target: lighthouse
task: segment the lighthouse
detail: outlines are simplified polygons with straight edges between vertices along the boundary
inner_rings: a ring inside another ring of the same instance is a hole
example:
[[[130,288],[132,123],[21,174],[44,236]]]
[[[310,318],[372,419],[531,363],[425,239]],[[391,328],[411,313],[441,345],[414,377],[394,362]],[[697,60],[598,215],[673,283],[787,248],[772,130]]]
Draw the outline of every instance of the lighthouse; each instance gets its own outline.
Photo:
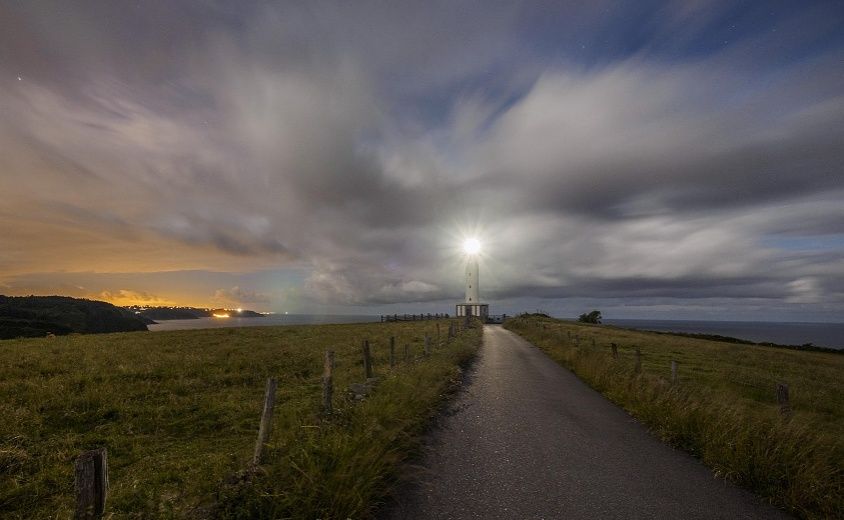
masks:
[[[466,257],[465,274],[465,301],[456,305],[456,315],[460,317],[465,316],[475,316],[486,322],[488,315],[488,304],[480,303],[479,290],[479,265],[478,258],[480,251],[480,242],[476,239],[469,239],[464,242],[463,248]]]
[[[467,259],[465,273],[465,282],[466,286],[465,291],[465,303],[479,303],[479,290],[478,286],[479,280],[478,264],[477,257],[474,256]]]

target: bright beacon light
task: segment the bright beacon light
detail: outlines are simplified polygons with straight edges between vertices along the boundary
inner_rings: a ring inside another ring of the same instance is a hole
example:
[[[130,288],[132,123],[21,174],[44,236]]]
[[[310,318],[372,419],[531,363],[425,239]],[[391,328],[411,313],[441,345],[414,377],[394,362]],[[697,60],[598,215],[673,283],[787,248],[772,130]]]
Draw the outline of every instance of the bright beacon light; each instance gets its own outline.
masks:
[[[474,238],[469,238],[464,241],[463,245],[463,249],[466,254],[471,255],[477,255],[480,251],[481,245],[478,239]]]

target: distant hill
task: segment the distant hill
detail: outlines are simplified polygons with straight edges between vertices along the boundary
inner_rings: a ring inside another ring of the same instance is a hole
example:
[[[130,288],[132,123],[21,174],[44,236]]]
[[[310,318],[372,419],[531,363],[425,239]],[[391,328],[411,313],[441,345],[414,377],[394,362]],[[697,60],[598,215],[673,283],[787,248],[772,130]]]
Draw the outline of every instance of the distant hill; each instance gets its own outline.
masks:
[[[38,296],[12,297],[0,295],[0,339],[9,339],[19,337],[43,337],[50,333],[58,335],[73,333],[99,333],[133,331],[146,331],[148,321],[129,311],[105,302],[61,296]]]
[[[180,319],[197,319],[203,316],[199,313],[199,309],[187,308],[178,308],[156,307],[154,308],[145,308],[142,310],[135,310],[139,315],[156,321]]]
[[[215,314],[227,314],[232,317],[262,317],[265,315],[249,310],[223,309],[208,309],[188,307],[149,307],[131,306],[124,309],[144,318],[157,321],[184,319],[195,319],[211,317]]]

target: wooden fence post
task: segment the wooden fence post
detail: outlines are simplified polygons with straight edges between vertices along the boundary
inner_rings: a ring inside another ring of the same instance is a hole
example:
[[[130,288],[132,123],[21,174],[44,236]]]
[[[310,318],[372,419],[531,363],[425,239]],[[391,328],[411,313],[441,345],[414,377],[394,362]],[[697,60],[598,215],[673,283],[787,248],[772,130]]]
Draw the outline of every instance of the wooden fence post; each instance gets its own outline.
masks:
[[[424,352],[426,356],[430,354],[430,338],[426,333],[424,341]]]
[[[641,360],[642,356],[641,351],[637,346],[635,349],[635,371],[636,373],[640,373],[642,368],[641,365]]]
[[[675,383],[677,382],[678,374],[678,362],[675,360],[671,360],[671,383]]]
[[[255,448],[253,459],[253,465],[260,465],[263,448],[268,441],[271,433],[273,412],[274,408],[277,385],[277,378],[268,378],[267,383],[265,398],[259,430],[258,437]]]
[[[788,384],[784,383],[777,383],[776,389],[777,399],[780,409],[780,413],[785,416],[791,415],[791,410],[789,394],[789,388]]]
[[[438,322],[436,325],[436,343],[439,347],[440,343],[440,325]]]
[[[325,414],[331,414],[333,411],[332,401],[333,393],[333,377],[334,355],[334,351],[327,350],[325,353],[324,365],[323,384],[323,410]]]
[[[570,340],[572,339],[571,331],[567,331],[567,335],[569,341]]]
[[[618,359],[618,348],[616,344],[611,342],[612,356],[614,359]]]
[[[406,363],[409,361],[410,357],[410,345],[405,343],[404,348],[404,362]]]
[[[100,519],[104,511],[109,484],[108,475],[107,452],[106,448],[100,448],[83,453],[76,459],[74,467],[74,479],[76,499],[76,506],[74,518],[78,520]]]
[[[365,376],[366,379],[369,379],[373,377],[372,363],[371,360],[370,345],[368,340],[363,340],[363,356]]]
[[[395,364],[395,337],[391,335],[390,340],[390,369],[394,368]]]

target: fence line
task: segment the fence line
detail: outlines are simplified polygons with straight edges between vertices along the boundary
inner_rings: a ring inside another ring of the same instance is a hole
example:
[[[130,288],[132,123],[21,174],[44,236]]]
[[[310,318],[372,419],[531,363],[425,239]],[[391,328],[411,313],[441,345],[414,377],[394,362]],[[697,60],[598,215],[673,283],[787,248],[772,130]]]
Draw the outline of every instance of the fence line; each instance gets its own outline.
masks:
[[[380,315],[380,322],[395,322],[418,321],[449,319],[456,317],[446,313],[436,313],[434,314],[428,313],[426,314],[402,314]],[[513,317],[504,313],[499,315],[488,315],[485,322],[494,324],[503,323],[509,318]]]
[[[373,371],[372,366],[370,345],[368,340],[363,340],[363,363],[365,375],[365,379],[371,379],[373,376]]]
[[[277,387],[277,379],[273,377],[267,379],[267,384],[264,403],[260,425],[253,458],[253,465],[259,465],[261,461],[262,453],[264,446],[268,443],[272,428],[272,419],[275,402],[275,398]]]
[[[79,520],[100,519],[104,511],[109,486],[108,473],[107,448],[99,448],[84,453],[77,458],[74,465],[74,480],[76,503],[74,518]]]
[[[325,352],[323,383],[323,412],[330,415],[333,411],[332,399],[333,397],[333,379],[334,357],[334,352],[329,350]]]
[[[103,518],[109,485],[108,474],[107,451],[105,447],[82,453],[74,462],[75,513],[74,518],[80,520],[98,520]],[[278,384],[277,377],[269,377],[267,381],[256,443],[251,463],[244,474],[248,478],[255,474],[255,468],[261,464],[265,448],[269,443],[272,432],[272,424]],[[329,416],[333,413],[334,387],[335,350],[325,350],[323,362],[321,410],[324,416]],[[369,339],[362,341],[363,369],[366,383],[362,385],[352,384],[350,388],[361,385],[367,393],[378,381],[373,376],[373,363]],[[389,362],[392,369],[396,364],[396,337],[392,335],[389,339]],[[424,333],[424,351],[426,356],[432,353],[430,333]],[[404,364],[412,363],[410,343],[404,343]],[[456,336],[455,321],[450,321],[449,326],[449,336],[446,345]],[[437,346],[441,345],[439,339],[439,324],[437,324]],[[435,319],[441,319],[444,315],[428,315]]]
[[[774,384],[775,395],[780,414],[785,418],[791,418],[793,411],[790,403],[789,384],[777,380]],[[535,327],[541,336],[547,337],[549,333],[553,333],[552,337],[563,341],[563,326],[558,326],[548,330],[547,323],[537,321]],[[680,380],[680,362],[675,359],[670,359],[669,366],[670,373],[667,380],[672,384],[677,384]],[[724,378],[731,383],[762,390],[768,389],[770,382],[763,384],[756,382],[750,382],[728,376]],[[643,354],[640,347],[632,345],[634,357],[634,374],[641,374]],[[582,351],[579,333],[574,334],[569,330],[565,330],[568,342]],[[614,360],[619,360],[619,352],[617,343],[610,343],[611,355]],[[590,338],[592,347],[596,347],[596,340],[594,336]],[[526,328],[525,333],[533,333],[530,329]]]
[[[422,321],[446,319],[450,318],[450,314],[442,314],[438,313],[434,314],[429,313],[427,314],[404,314],[382,315],[380,317],[380,322],[392,322],[415,321]]]

